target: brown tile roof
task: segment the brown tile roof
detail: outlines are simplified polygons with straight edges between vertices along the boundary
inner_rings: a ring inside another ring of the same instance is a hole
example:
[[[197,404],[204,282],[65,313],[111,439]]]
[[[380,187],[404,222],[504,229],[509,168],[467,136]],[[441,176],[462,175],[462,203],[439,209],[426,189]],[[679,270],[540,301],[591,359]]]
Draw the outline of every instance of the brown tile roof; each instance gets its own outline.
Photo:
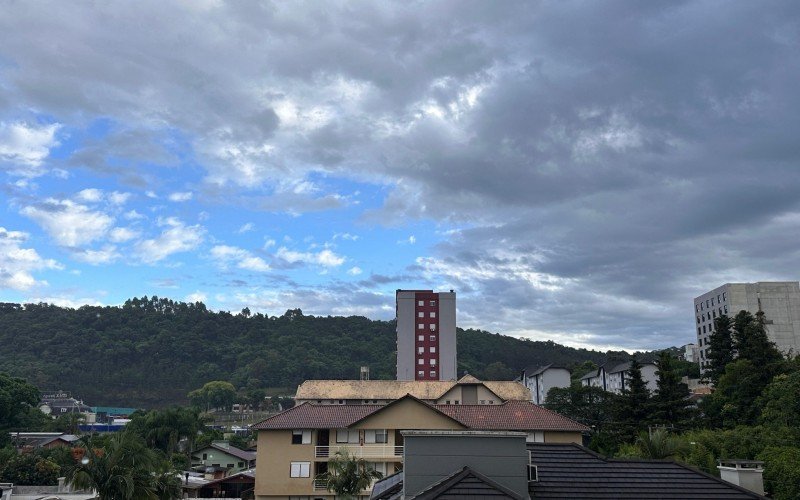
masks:
[[[459,383],[481,383],[498,396],[504,400],[531,400],[530,391],[523,385],[518,382],[508,381],[481,381],[471,376],[467,376],[458,381],[408,381],[386,380],[307,380],[298,387],[295,399],[306,401],[338,399],[345,400],[397,400],[408,394],[423,400],[436,400]]]
[[[527,401],[508,401],[498,405],[431,405],[433,406],[471,429],[488,430],[512,430],[528,431],[532,430],[551,431],[573,431],[580,432],[589,431],[589,428],[562,415]]]
[[[529,402],[521,401],[510,401],[497,405],[429,405],[421,400],[419,404],[424,404],[442,413],[468,428],[482,430],[565,431],[583,432],[590,429],[568,418]],[[304,403],[251,426],[255,430],[278,429],[322,429],[345,428],[355,424],[370,415],[392,405],[331,405]]]
[[[303,403],[271,417],[251,426],[251,429],[316,429],[345,428],[355,422],[384,407],[386,405],[328,405]]]

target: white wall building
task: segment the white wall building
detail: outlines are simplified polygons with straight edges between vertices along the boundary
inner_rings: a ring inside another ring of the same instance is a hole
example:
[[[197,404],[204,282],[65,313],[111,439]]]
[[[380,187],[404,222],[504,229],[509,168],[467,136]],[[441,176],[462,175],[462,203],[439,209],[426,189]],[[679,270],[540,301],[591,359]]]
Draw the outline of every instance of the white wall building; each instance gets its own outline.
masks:
[[[630,377],[629,371],[631,363],[626,361],[625,363],[609,365],[608,363],[600,367],[597,371],[591,372],[581,378],[581,385],[599,387],[605,390],[619,395],[623,390],[628,388]],[[641,368],[642,378],[647,388],[651,393],[656,391],[657,387],[656,365],[652,363],[641,363]]]
[[[520,380],[530,391],[532,396],[532,402],[540,405],[545,403],[549,390],[555,387],[561,388],[565,388],[569,387],[571,382],[570,373],[568,369],[550,364],[551,365],[529,367],[523,370]]]
[[[434,292],[430,290],[396,290],[397,342],[397,380],[456,380],[457,359],[456,346],[456,295],[453,291],[447,292]]]
[[[795,353],[800,352],[800,282],[781,282],[733,283],[725,284],[699,296],[694,299],[696,333],[701,368],[708,366],[708,348],[711,334],[714,328],[714,320],[723,314],[732,318],[743,309],[755,315],[759,310],[764,312],[768,336],[783,353],[791,350]]]

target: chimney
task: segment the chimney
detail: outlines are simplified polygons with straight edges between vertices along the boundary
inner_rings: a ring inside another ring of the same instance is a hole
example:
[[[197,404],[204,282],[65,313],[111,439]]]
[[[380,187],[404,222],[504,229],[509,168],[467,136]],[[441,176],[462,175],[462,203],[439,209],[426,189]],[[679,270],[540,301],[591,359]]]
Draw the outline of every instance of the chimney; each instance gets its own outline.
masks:
[[[725,481],[741,487],[760,495],[765,495],[763,480],[763,461],[741,460],[731,459],[733,460],[720,460],[717,468],[720,472],[721,479]]]
[[[360,380],[365,381],[370,380],[369,370],[369,366],[361,366],[360,369]]]

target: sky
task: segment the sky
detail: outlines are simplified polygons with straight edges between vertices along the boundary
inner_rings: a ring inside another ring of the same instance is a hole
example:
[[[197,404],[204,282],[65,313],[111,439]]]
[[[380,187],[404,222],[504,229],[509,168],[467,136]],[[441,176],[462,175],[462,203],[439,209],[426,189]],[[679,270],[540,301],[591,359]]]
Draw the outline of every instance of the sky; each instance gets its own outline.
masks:
[[[297,307],[307,314],[393,318],[395,289],[456,290],[459,326],[583,347],[640,350],[680,345],[694,341],[693,297],[724,283],[800,278],[800,2],[439,1],[435,2],[258,2],[190,1],[26,2],[3,0],[0,10],[0,301],[117,305],[143,295],[202,302],[214,310],[250,310],[276,316]]]

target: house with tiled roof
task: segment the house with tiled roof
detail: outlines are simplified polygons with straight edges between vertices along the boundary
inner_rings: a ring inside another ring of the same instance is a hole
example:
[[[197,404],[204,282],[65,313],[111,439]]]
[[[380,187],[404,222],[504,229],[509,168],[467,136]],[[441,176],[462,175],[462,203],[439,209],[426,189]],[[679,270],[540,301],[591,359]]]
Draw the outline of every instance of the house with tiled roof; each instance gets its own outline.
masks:
[[[198,449],[192,453],[192,465],[194,469],[201,470],[208,467],[226,469],[228,474],[232,473],[236,473],[253,468],[256,463],[256,453],[251,451],[242,450],[224,441],[215,441],[208,445]]]
[[[531,393],[523,384],[513,381],[482,381],[471,375],[466,375],[455,381],[428,380],[423,381],[387,380],[307,380],[298,387],[294,400],[299,404],[304,402],[322,404],[386,404],[409,394],[426,402],[440,404],[498,404],[504,401],[515,400],[531,400]]]
[[[521,432],[530,442],[582,442],[582,434],[590,430],[585,426],[526,400],[509,400],[492,404],[434,404],[408,394],[387,404],[347,404],[337,405],[305,402],[252,426],[258,437],[258,469],[255,488],[256,498],[289,497],[333,498],[321,481],[315,481],[315,477],[327,471],[328,462],[340,449],[370,462],[372,467],[386,475],[403,468],[403,431],[411,430],[508,431]]]

